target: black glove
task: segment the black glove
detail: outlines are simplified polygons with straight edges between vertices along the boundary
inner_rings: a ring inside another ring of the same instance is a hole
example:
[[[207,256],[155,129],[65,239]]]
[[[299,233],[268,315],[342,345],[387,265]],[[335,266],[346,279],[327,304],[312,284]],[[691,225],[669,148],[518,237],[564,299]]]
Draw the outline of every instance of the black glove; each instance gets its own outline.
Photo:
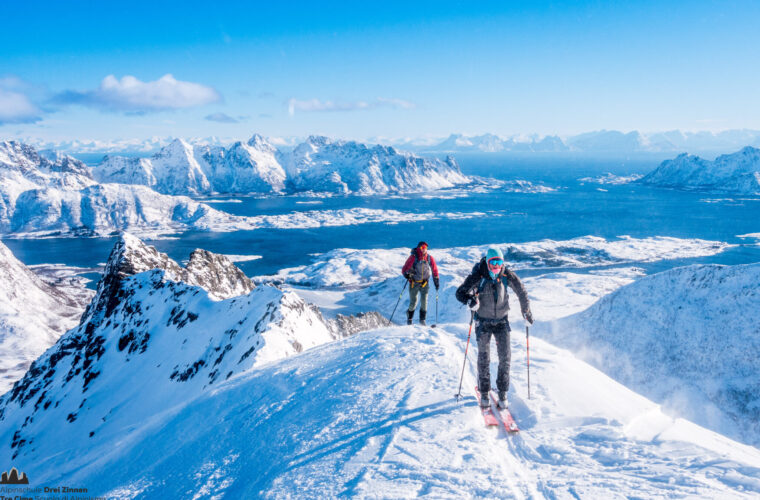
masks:
[[[533,318],[532,313],[529,309],[527,312],[523,314],[523,316],[528,323],[532,325],[534,321]]]
[[[468,307],[469,307],[471,311],[476,312],[479,308],[479,301],[477,297],[478,296],[472,296],[468,302]]]
[[[408,272],[403,275],[407,280],[411,282],[413,277],[413,274],[410,272]]]
[[[437,291],[439,288],[440,282],[438,277],[433,277],[434,285]]]

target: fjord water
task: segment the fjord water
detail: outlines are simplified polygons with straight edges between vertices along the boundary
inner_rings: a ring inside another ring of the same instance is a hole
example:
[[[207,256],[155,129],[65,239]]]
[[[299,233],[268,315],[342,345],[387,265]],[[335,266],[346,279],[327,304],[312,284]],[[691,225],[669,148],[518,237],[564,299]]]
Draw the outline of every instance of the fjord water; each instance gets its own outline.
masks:
[[[557,189],[546,193],[514,193],[499,189],[482,192],[463,190],[444,191],[441,198],[425,195],[314,198],[310,197],[214,197],[209,200],[214,208],[240,215],[270,215],[311,210],[334,210],[358,207],[424,214],[478,213],[472,218],[427,220],[423,214],[418,222],[380,223],[301,229],[263,229],[230,233],[187,232],[176,238],[148,242],[178,261],[186,259],[192,250],[199,247],[218,253],[238,255],[261,255],[261,259],[238,263],[249,276],[269,274],[281,269],[309,263],[315,254],[342,247],[364,249],[412,246],[424,238],[434,248],[505,242],[523,242],[545,239],[562,240],[589,235],[612,238],[627,234],[633,237],[665,236],[723,241],[740,245],[715,256],[684,260],[664,261],[646,266],[648,273],[688,263],[740,264],[760,261],[760,248],[753,239],[739,239],[737,235],[760,232],[760,198],[736,197],[653,188],[636,184],[602,185],[578,180],[610,172],[616,175],[644,174],[654,169],[663,158],[655,156],[632,158],[592,158],[561,156],[480,155],[457,155],[464,174],[508,180],[523,180]],[[3,240],[24,264],[55,263],[92,268],[105,261],[116,237],[88,239],[58,238],[38,240]]]

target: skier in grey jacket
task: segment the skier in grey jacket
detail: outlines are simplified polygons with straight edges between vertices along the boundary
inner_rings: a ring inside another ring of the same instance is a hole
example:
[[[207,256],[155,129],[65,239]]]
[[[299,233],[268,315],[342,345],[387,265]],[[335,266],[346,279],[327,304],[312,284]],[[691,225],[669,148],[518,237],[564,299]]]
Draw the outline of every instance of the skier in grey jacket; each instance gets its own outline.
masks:
[[[502,252],[497,248],[491,247],[484,258],[477,264],[456,292],[457,300],[468,305],[474,314],[474,318],[477,322],[476,331],[476,338],[478,346],[478,389],[481,393],[481,404],[485,407],[490,405],[488,393],[491,387],[490,376],[490,344],[491,336],[495,337],[499,361],[496,381],[499,399],[499,407],[507,408],[506,396],[509,386],[509,370],[511,356],[508,315],[509,306],[507,286],[517,294],[523,316],[528,323],[533,324],[533,319],[526,290],[516,274],[506,267]]]

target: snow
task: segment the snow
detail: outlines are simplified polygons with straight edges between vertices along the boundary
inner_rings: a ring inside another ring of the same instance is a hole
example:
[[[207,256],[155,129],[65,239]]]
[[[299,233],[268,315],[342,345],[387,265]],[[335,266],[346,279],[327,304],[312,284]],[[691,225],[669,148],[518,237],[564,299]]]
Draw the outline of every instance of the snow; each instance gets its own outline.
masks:
[[[198,194],[218,189],[228,192],[239,190],[249,192],[279,190],[270,170],[276,168],[266,162],[273,159],[276,151],[259,136],[255,136],[246,144],[236,143],[225,153],[226,162],[237,157],[243,171],[226,169],[206,151],[199,160],[193,147],[181,140],[173,141],[151,159],[109,158],[106,165],[93,170],[97,183],[91,176],[88,168],[73,158],[50,154],[41,156],[32,147],[16,142],[0,143],[0,233],[25,238],[72,236],[107,236],[126,230],[146,238],[159,238],[189,230],[223,232],[264,228],[307,228],[375,223],[394,223],[427,220],[481,217],[482,212],[464,213],[429,212],[408,213],[391,210],[355,208],[350,209],[297,211],[281,215],[235,216],[183,196],[161,194],[150,187],[166,192]],[[369,161],[374,169],[394,175],[392,182],[383,188],[373,184],[373,189],[403,191],[444,188],[467,182],[454,164],[441,164],[401,154],[390,148],[371,148],[353,143],[332,143],[322,138],[330,153],[335,169],[342,160],[342,173],[347,177],[349,172],[355,172],[359,179],[365,179],[362,162]],[[299,175],[315,175],[311,165],[299,165]],[[246,163],[241,159],[242,152],[256,160]],[[378,158],[391,163],[378,165]],[[272,158],[267,159],[259,156],[266,153]],[[358,158],[353,156],[355,150],[361,153]],[[362,194],[370,194],[363,187]],[[490,215],[501,215],[498,210]]]
[[[470,183],[471,179],[462,174],[455,160],[449,157],[445,161],[426,159],[385,146],[370,146],[350,141],[336,141],[320,136],[311,136],[306,141],[287,152],[280,152],[279,157],[288,178],[288,182],[294,191],[313,191],[340,194],[357,194],[361,195],[431,191]]]
[[[197,195],[214,193],[251,192],[279,192],[283,190],[285,174],[275,157],[276,149],[259,136],[255,135],[246,143],[236,142],[228,148],[217,146],[194,146],[181,139],[174,140],[150,158],[128,158],[116,156],[107,156],[102,163],[93,169],[93,174],[100,183],[143,184],[163,194],[182,195]]]
[[[484,429],[471,395],[458,404],[452,396],[457,387],[466,325],[451,325],[437,330],[399,327],[360,334],[236,376],[164,412],[132,421],[126,432],[118,426],[128,424],[120,414],[136,412],[125,405],[101,423],[90,423],[98,432],[88,439],[82,417],[65,426],[78,440],[65,438],[74,447],[62,455],[50,455],[41,463],[24,458],[24,471],[44,483],[87,484],[91,492],[109,496],[118,491],[152,497],[172,498],[204,494],[244,498],[321,497],[347,496],[397,498],[426,495],[441,498],[481,497],[554,498],[574,495],[584,498],[685,496],[750,498],[759,493],[760,452],[679,419],[663,415],[655,405],[563,351],[536,339],[532,345],[531,401],[527,399],[523,348],[514,342],[512,410],[523,431],[515,437]],[[465,388],[475,384],[470,366],[465,373]]]
[[[706,160],[694,155],[682,154],[672,160],[667,160],[661,163],[657,168],[638,181],[644,184],[690,190],[730,193],[742,195],[760,195],[760,148],[746,147],[736,153],[720,156],[713,161]]]
[[[603,298],[587,310],[553,324],[543,325],[535,331],[556,344],[570,348],[582,358],[621,382],[660,403],[666,413],[675,414],[728,436],[755,445],[760,444],[760,391],[756,354],[760,349],[760,328],[752,311],[757,311],[760,305],[757,283],[760,278],[760,264],[736,266],[698,265],[674,269],[641,279]]]
[[[366,195],[393,192],[415,192],[435,190],[469,183],[470,179],[462,174],[454,160],[428,160],[384,146],[370,146],[356,142],[334,141],[325,137],[310,137],[303,143],[289,150],[281,151],[257,133],[245,143],[236,142],[227,148],[219,146],[194,146],[181,139],[176,139],[150,158],[106,157],[102,163],[93,169],[93,174],[99,182],[132,183],[146,185],[163,194],[180,195],[204,195],[214,193],[274,193],[293,192]]]
[[[619,176],[608,172],[603,175],[595,177],[586,177],[578,179],[581,182],[586,182],[607,185],[617,185],[626,184],[637,181],[644,176],[640,174],[633,174],[625,176]]]
[[[6,392],[14,382],[23,376],[30,364],[57,340],[64,332],[77,324],[86,304],[92,296],[91,292],[65,281],[65,277],[56,278],[57,286],[53,285],[39,276],[14,257],[8,248],[0,241],[0,392]]]
[[[560,242],[546,240],[509,246],[520,267],[551,271],[524,279],[538,323],[532,331],[529,400],[523,323],[513,315],[510,408],[522,430],[516,435],[485,429],[471,392],[475,382],[473,348],[465,367],[464,400],[455,401],[468,327],[468,313],[453,300],[453,291],[484,248],[430,249],[441,262],[440,319],[437,329],[401,326],[378,328],[340,340],[313,302],[329,314],[374,309],[389,313],[403,285],[393,262],[393,277],[383,280],[383,258],[403,260],[409,249],[364,251],[340,249],[318,257],[324,267],[338,258],[354,259],[345,265],[363,277],[328,290],[317,287],[283,290],[268,285],[211,298],[209,276],[233,272],[210,257],[185,270],[132,236],[124,235],[108,260],[105,279],[84,320],[38,360],[19,385],[0,399],[0,462],[13,463],[40,483],[86,484],[91,494],[109,497],[201,498],[208,497],[255,498],[414,497],[617,498],[646,497],[754,498],[760,494],[760,449],[702,426],[672,407],[587,363],[582,355],[546,342],[551,324],[577,326],[587,317],[586,327],[560,333],[580,344],[594,341],[594,327],[606,332],[605,337],[632,347],[636,364],[656,374],[651,355],[640,354],[637,341],[667,342],[652,320],[671,307],[662,299],[665,294],[682,307],[684,351],[702,362],[699,347],[716,341],[702,337],[687,341],[699,319],[746,331],[754,319],[735,312],[744,308],[757,309],[755,288],[760,266],[691,266],[648,277],[630,263],[721,252],[725,243],[669,238],[581,238]],[[736,348],[720,350],[726,365],[719,374],[744,366]],[[327,279],[317,264],[300,272],[309,280]],[[637,324],[630,337],[615,320]],[[704,297],[722,297],[713,307],[705,307]],[[740,425],[751,425],[752,419],[740,414]],[[743,351],[750,362],[757,345]]]
[[[625,235],[611,241],[600,237],[586,236],[562,241],[548,240],[520,243],[498,243],[476,246],[430,249],[430,254],[434,257],[442,275],[466,276],[472,268],[485,254],[489,246],[501,247],[511,268],[522,269],[585,268],[595,266],[619,265],[638,262],[642,263],[665,259],[676,259],[714,255],[732,246],[724,242],[666,237],[633,238]],[[351,286],[368,285],[382,279],[400,276],[400,270],[409,255],[409,248],[363,250],[344,248],[339,248],[321,255],[311,264],[282,270],[271,278],[281,282],[319,287]]]
[[[232,262],[243,262],[257,260],[263,257],[260,255],[234,255],[228,254],[224,256]]]

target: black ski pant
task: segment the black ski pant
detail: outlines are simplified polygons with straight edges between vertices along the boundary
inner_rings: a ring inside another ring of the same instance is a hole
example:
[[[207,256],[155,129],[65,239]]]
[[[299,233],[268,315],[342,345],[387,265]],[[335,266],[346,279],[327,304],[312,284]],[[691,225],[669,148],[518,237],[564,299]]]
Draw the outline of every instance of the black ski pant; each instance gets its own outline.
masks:
[[[476,338],[478,346],[478,387],[481,392],[487,392],[491,389],[490,372],[490,346],[491,336],[495,338],[499,362],[496,383],[499,392],[507,392],[509,387],[509,373],[511,357],[510,336],[510,329],[507,320],[496,322],[484,322],[478,321],[476,329]]]

